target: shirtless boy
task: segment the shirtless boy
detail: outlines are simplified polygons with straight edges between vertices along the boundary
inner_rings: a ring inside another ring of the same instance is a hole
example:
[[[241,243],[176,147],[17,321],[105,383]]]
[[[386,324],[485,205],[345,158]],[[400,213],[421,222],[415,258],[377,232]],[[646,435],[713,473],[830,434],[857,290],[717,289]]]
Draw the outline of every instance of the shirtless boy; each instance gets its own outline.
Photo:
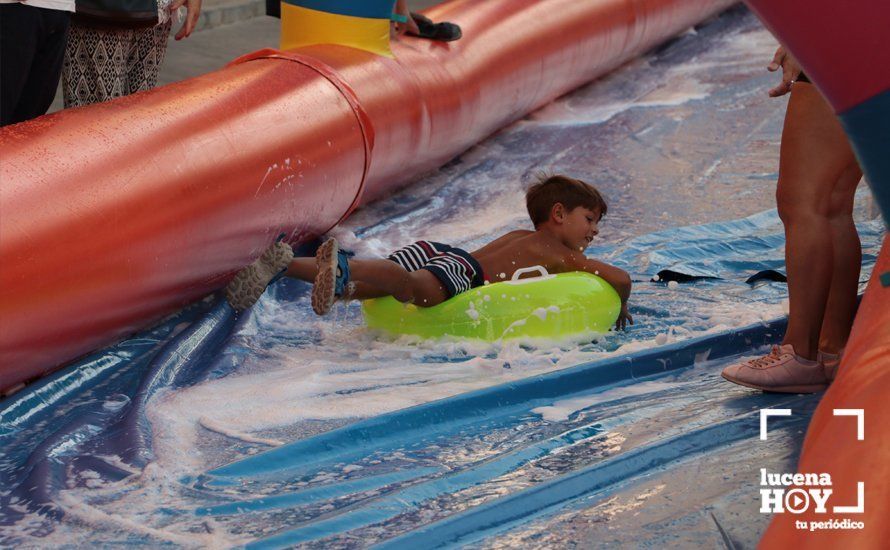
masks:
[[[541,179],[527,190],[526,203],[535,230],[515,230],[472,252],[430,241],[419,241],[394,252],[386,259],[357,259],[340,249],[335,238],[320,245],[315,258],[293,258],[286,243],[276,243],[255,263],[241,271],[227,288],[226,297],[236,310],[247,309],[258,299],[269,280],[286,267],[286,275],[313,282],[312,307],[320,316],[326,314],[337,299],[365,299],[391,295],[398,301],[424,307],[434,306],[460,293],[481,285],[510,279],[515,270],[541,265],[551,273],[583,271],[598,275],[611,284],[620,295],[622,307],[615,327],[622,329],[633,322],[626,303],[631,291],[631,278],[623,270],[585,256],[584,251],[598,233],[598,223],[607,211],[606,202],[594,187],[580,180],[558,175]]]

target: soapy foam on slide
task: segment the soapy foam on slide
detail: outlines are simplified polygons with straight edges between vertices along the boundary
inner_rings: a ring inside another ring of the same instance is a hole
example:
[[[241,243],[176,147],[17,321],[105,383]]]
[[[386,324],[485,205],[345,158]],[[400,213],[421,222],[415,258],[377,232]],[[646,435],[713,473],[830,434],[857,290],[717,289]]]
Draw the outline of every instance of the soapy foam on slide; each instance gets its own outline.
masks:
[[[383,339],[359,325],[357,304],[339,307],[339,321],[319,320],[306,313],[305,298],[290,304],[266,304],[265,321],[287,332],[287,327],[303,331],[306,325],[314,326],[318,339],[314,344],[297,348],[285,341],[264,349],[261,358],[251,358],[233,375],[162,395],[150,405],[150,417],[156,429],[154,443],[159,462],[168,470],[187,476],[208,467],[208,459],[195,452],[203,426],[214,426],[214,431],[249,435],[264,441],[271,439],[261,434],[305,420],[339,420],[364,418],[574,365],[651,348],[655,346],[758,322],[781,316],[781,304],[731,304],[700,302],[691,312],[699,318],[700,329],[670,325],[646,338],[628,340],[624,335],[610,333],[585,346],[568,343],[532,348],[515,341],[495,344]],[[694,305],[695,288],[688,291]]]
[[[530,116],[527,123],[539,125],[583,125],[607,122],[618,114],[631,109],[677,106],[707,98],[719,85],[708,81],[708,73],[711,68],[725,70],[731,67],[741,72],[750,72],[764,68],[771,58],[749,54],[753,51],[766,52],[775,48],[775,39],[768,33],[730,33],[714,48],[689,62],[667,68],[659,78],[631,80],[634,76],[651,71],[653,58],[644,57],[631,62],[623,69],[594,84],[606,90],[606,95],[593,97],[577,94],[551,104],[537,111]],[[608,87],[609,83],[620,85]]]
[[[709,350],[697,356],[692,368],[688,371],[675,373],[665,379],[636,381],[620,383],[616,386],[593,390],[585,394],[555,401],[552,405],[534,408],[531,412],[540,415],[542,419],[551,422],[562,422],[567,420],[574,414],[598,405],[636,397],[648,396],[652,394],[674,390],[681,390],[686,387],[694,380],[709,372],[723,362],[708,360]],[[760,354],[766,350],[752,350]]]
[[[601,403],[629,397],[643,395],[679,386],[678,382],[674,383],[655,381],[635,382],[628,386],[615,388],[587,396],[557,401],[553,405],[535,408],[532,412],[541,415],[544,420],[555,422],[567,420],[574,413]]]
[[[641,90],[637,97],[630,98],[624,97],[617,101],[594,107],[574,104],[570,101],[556,102],[543,108],[529,118],[535,123],[546,125],[586,125],[606,122],[618,114],[627,110],[654,107],[677,106],[693,101],[707,98],[712,87],[689,76],[689,70],[684,69],[669,71],[670,82],[665,86],[658,86],[658,83],[652,83],[652,88],[648,90]],[[645,70],[648,64],[646,60],[639,60],[633,63],[640,70]]]

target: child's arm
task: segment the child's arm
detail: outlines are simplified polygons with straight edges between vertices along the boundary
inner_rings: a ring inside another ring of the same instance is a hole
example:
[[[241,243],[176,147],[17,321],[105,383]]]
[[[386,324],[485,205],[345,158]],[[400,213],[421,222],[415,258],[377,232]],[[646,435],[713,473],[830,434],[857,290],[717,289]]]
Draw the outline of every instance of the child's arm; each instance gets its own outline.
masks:
[[[627,309],[627,303],[631,293],[632,283],[629,274],[621,269],[597,260],[588,258],[582,254],[571,252],[567,262],[573,270],[584,271],[599,276],[611,285],[617,292],[621,300],[621,311],[616,322],[616,328],[625,329],[628,323],[633,324],[633,320]]]

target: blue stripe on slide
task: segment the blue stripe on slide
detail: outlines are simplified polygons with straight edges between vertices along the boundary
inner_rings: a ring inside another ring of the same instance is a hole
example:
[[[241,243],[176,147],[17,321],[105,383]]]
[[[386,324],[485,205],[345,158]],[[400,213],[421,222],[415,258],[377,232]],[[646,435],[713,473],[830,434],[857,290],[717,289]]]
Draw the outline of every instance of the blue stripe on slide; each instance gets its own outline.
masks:
[[[389,20],[393,12],[394,0],[282,0],[286,3],[296,6],[323,12],[349,16]]]
[[[467,545],[551,512],[556,508],[586,496],[605,492],[626,481],[648,475],[657,470],[684,460],[694,459],[711,450],[727,446],[740,441],[757,437],[759,412],[751,411],[736,418],[677,436],[618,455],[578,471],[562,475],[533,487],[490,501],[375,546],[378,550],[399,550],[449,548]],[[802,415],[794,419],[783,420],[781,427],[794,426],[804,430],[808,421]],[[806,397],[790,397],[785,406],[795,404],[798,410]]]

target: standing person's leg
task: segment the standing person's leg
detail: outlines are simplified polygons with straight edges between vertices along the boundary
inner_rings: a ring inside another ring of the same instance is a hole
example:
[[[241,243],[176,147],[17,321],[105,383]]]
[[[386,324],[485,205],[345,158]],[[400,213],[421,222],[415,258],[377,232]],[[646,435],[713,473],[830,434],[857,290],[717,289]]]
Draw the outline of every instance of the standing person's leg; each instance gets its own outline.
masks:
[[[164,60],[166,55],[167,44],[172,22],[169,18],[167,21],[146,29],[133,30],[133,42],[127,60],[125,95],[152,89],[157,85],[160,67]]]
[[[54,99],[60,77],[70,18],[70,12],[23,5],[16,3],[0,5],[0,69],[2,88],[0,103],[0,116],[3,125],[25,121],[45,114]]]
[[[66,108],[82,106],[101,102],[126,95],[127,61],[132,45],[133,30],[123,30],[101,29],[84,25],[75,21],[71,25],[70,36],[64,58],[63,81],[63,100]]]
[[[71,13],[58,10],[44,10],[45,32],[42,46],[35,57],[31,73],[23,93],[23,98],[26,102],[24,106],[20,105],[20,109],[29,110],[21,115],[31,119],[45,114],[51,105],[56,95],[59,83],[70,24]]]
[[[38,47],[39,9],[17,3],[7,4],[0,4],[0,127],[17,122],[15,115],[17,106],[32,66],[32,61]]]
[[[849,227],[841,223],[832,224],[832,200],[836,192],[851,193],[850,147],[842,128],[824,99],[811,84],[798,82],[792,90],[782,135],[777,201],[786,234],[786,259],[790,306],[789,323],[782,345],[774,347],[770,355],[727,367],[722,372],[723,377],[735,383],[767,391],[792,392],[813,392],[823,390],[830,381],[830,374],[823,364],[816,360],[822,326],[833,285],[838,285],[838,304],[843,302],[847,292],[849,267],[841,271],[835,269],[835,247],[849,246]],[[838,250],[837,260],[845,264],[854,260],[851,251]]]
[[[783,344],[791,344],[798,356],[815,360],[833,274],[834,242],[832,237],[831,212],[831,200],[836,184],[848,174],[852,153],[842,128],[827,103],[815,87],[807,83],[797,83],[792,91],[783,131],[780,158],[780,171],[777,192],[778,210],[785,225],[786,241],[786,261],[790,305],[789,322]]]
[[[95,71],[89,70],[92,64],[88,49],[88,33],[91,29],[79,25],[75,19],[71,24],[67,43],[63,58],[63,67],[61,76],[64,108],[70,108],[89,104],[89,82],[95,79]]]
[[[855,315],[862,255],[861,250],[861,242],[853,218],[855,192],[862,176],[862,172],[849,145],[846,147],[849,161],[848,167],[836,184],[832,194],[830,208],[830,227],[833,249],[833,268],[830,289],[820,333],[819,350],[826,353],[836,355],[846,346]]]

